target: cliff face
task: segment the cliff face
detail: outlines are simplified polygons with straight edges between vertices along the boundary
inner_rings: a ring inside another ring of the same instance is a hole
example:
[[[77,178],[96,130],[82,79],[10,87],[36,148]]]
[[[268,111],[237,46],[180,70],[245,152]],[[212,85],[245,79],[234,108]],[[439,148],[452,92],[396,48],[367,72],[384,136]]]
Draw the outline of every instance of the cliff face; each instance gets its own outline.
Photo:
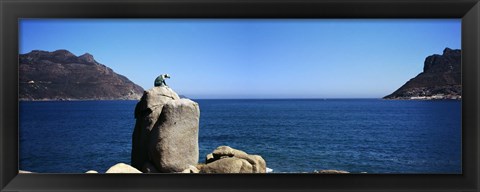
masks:
[[[87,53],[78,57],[66,50],[58,50],[53,52],[41,51],[36,50],[29,53],[19,55],[19,99],[22,100],[122,100],[139,99],[143,93],[143,88],[135,84],[125,77],[116,73],[111,69],[106,66],[101,64],[94,60],[93,56]]]
[[[460,99],[462,90],[461,83],[461,50],[453,50],[449,48],[446,48],[441,56],[437,54],[429,56],[425,59],[423,72],[422,72],[407,82],[397,90],[391,94],[384,97],[384,99]]]

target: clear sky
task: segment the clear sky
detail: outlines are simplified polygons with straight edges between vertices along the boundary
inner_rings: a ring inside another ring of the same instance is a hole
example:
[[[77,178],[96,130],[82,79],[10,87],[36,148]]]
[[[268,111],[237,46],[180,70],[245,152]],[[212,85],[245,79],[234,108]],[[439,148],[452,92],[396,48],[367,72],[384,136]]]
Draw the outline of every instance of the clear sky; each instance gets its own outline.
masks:
[[[302,20],[268,19],[259,20],[249,19],[212,19],[208,20],[192,19],[22,19],[19,26],[20,36],[20,53],[27,53],[33,50],[54,51],[60,49],[66,49],[78,56],[87,53],[92,54],[96,60],[128,78],[145,89],[150,89],[156,77],[164,73],[171,74],[166,83],[177,92],[191,98],[379,98],[391,93],[422,71],[425,58],[433,54],[442,54],[443,48],[461,49],[461,19],[449,19],[422,20],[414,19],[393,20],[365,19],[307,19]]]

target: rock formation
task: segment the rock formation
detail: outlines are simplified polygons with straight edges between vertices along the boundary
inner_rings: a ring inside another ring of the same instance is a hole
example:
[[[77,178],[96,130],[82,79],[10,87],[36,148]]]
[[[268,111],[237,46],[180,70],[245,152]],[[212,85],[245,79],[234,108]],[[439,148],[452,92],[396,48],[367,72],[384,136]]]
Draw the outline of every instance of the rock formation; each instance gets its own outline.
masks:
[[[200,110],[198,104],[192,100],[180,98],[172,89],[167,86],[156,86],[149,90],[145,91],[141,99],[137,104],[135,108],[135,114],[136,122],[132,137],[132,144],[131,163],[133,167],[140,170],[144,173],[256,173],[266,173],[266,162],[261,156],[248,154],[243,151],[226,146],[220,146],[211,153],[207,155],[207,164],[198,164],[199,152],[198,142]]]
[[[151,89],[146,91],[145,91],[142,97],[135,107],[135,113],[136,122],[132,138],[132,145],[131,162],[132,166],[138,169],[142,169],[148,160],[148,148],[150,136],[150,132],[157,121],[162,111],[163,106],[169,101],[176,100],[180,99],[174,91],[168,87],[155,87]]]
[[[242,159],[234,157],[228,157],[230,158],[225,158],[212,162],[208,164],[202,168],[201,173],[254,173],[253,171],[253,167],[249,162],[244,159]]]
[[[180,172],[184,171],[192,166],[197,164],[199,155],[198,146],[198,140],[199,118],[200,112],[198,104],[188,99],[180,99],[178,95],[173,90],[168,87],[155,87],[145,91],[141,99],[137,104],[135,110],[135,114],[136,122],[132,138],[132,152],[131,160],[132,166],[145,172],[150,173],[161,172],[165,173]]]
[[[266,162],[261,156],[257,155],[250,155],[240,150],[234,149],[230,147],[226,146],[220,146],[211,153],[207,155],[206,164],[201,167],[200,173],[266,173]]]
[[[95,61],[92,55],[87,53],[78,57],[66,50],[59,50],[51,52],[35,50],[29,53],[19,55],[19,99],[22,100],[115,100],[135,100],[140,98],[144,89],[135,84],[125,77],[116,73],[110,68]]]
[[[462,90],[461,83],[461,50],[453,50],[449,48],[446,48],[441,56],[437,54],[429,56],[425,59],[423,72],[419,74],[414,78],[411,79],[390,95],[384,97],[384,99],[460,99]]]
[[[198,104],[188,99],[181,99],[167,102],[163,107],[161,114],[151,131],[149,147],[149,156],[160,172],[180,172],[186,169],[191,165],[197,164],[199,156],[198,139],[199,117],[200,113]]]

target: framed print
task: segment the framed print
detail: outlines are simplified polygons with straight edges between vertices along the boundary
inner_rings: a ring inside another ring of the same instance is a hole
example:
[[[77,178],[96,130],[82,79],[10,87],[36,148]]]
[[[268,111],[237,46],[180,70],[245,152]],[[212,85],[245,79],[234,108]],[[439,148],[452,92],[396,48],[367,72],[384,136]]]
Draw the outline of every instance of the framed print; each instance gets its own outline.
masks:
[[[1,68],[1,191],[60,190],[164,191],[173,190],[200,191],[248,190],[363,191],[369,190],[402,191],[478,191],[478,141],[479,8],[478,1],[386,1],[174,1],[1,1],[2,48]]]

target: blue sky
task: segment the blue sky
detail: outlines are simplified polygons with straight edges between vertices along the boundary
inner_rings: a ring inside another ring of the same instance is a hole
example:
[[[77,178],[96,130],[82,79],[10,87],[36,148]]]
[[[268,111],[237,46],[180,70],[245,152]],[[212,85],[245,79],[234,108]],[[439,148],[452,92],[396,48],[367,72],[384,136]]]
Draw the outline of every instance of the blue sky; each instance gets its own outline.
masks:
[[[78,56],[87,53],[92,54],[97,61],[111,68],[146,89],[153,87],[153,81],[159,74],[168,73],[173,77],[166,82],[178,93],[193,98],[379,98],[389,94],[422,71],[425,58],[433,54],[441,54],[444,48],[448,47],[457,49],[461,48],[461,19],[437,19],[433,20],[419,19],[388,20],[374,19],[265,19],[261,20],[245,19],[212,19],[208,20],[192,19],[22,19],[19,26],[20,36],[20,53],[27,53],[33,50],[54,51],[60,49],[67,49]]]

